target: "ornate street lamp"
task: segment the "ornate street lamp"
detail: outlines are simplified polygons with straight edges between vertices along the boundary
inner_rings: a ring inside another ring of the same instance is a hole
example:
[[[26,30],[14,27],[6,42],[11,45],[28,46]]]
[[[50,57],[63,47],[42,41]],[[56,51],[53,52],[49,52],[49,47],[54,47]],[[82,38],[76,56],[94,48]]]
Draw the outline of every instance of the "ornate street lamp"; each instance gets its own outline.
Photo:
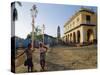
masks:
[[[34,32],[35,24],[34,26],[35,22],[35,19],[37,15],[38,12],[37,9],[36,5],[33,5],[31,10],[30,8],[32,19],[32,39],[31,37],[32,41],[32,51],[34,48]]]

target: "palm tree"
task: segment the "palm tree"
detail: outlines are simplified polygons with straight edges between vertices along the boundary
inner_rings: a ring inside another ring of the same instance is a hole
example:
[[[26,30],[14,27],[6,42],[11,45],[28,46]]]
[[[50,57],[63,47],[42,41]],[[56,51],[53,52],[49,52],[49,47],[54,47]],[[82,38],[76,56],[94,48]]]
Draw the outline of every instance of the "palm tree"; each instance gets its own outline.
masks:
[[[18,20],[18,13],[16,7],[15,7],[17,3],[19,6],[22,6],[21,2],[17,1],[14,2],[12,2],[11,5],[11,37],[14,37],[15,35],[15,21]]]
[[[35,29],[36,35],[42,34],[41,33],[42,30],[38,27],[40,26],[36,26]]]
[[[33,5],[31,10],[30,8],[32,19],[32,50],[33,48],[34,43],[33,45],[34,39],[34,27],[35,27],[34,23],[35,25],[34,21],[36,17],[38,12],[37,9],[36,5],[34,5]]]
[[[32,36],[31,33],[27,35],[26,39],[31,39]]]
[[[11,71],[15,73],[15,52],[18,52],[16,51],[15,50],[15,21],[18,20],[18,13],[16,8],[15,7],[16,2],[19,6],[22,6],[22,4],[18,1],[15,2],[12,2],[11,5],[11,65],[12,63],[11,67]]]
[[[14,21],[18,20],[18,13],[16,7],[15,8],[16,3],[20,6],[22,6],[21,2],[17,1],[13,2],[11,4],[11,8],[12,14],[11,12],[12,16],[12,20]]]
[[[30,9],[32,17],[36,18],[37,17],[38,9],[37,11],[37,7],[38,6],[34,5],[33,4],[32,9]]]
[[[38,36],[40,35],[42,30],[38,27],[40,26],[36,26],[34,29],[34,39],[37,40],[38,40]],[[27,36],[26,38],[29,39],[33,38],[32,37],[32,32],[30,32]]]

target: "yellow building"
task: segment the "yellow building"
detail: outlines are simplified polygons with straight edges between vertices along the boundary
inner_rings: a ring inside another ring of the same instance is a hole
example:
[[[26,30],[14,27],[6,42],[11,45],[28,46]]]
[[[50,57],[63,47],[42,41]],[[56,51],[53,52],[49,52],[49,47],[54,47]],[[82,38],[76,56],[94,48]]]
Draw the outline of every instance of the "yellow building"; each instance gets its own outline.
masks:
[[[78,12],[74,13],[76,14],[72,16],[69,20],[69,21],[66,22],[64,26],[64,37],[63,38],[65,43],[73,43],[77,44],[75,43],[84,44],[95,43],[97,39],[97,14],[93,11],[89,9],[85,8],[81,8]]]

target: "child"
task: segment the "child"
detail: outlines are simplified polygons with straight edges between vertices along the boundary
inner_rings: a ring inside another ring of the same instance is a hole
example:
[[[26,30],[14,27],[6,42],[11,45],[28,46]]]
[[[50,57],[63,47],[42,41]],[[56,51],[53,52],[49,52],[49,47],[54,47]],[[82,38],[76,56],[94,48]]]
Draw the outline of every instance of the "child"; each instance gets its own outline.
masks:
[[[47,50],[47,47],[45,46],[41,43],[39,44],[40,56],[40,64],[43,72],[45,69],[44,70],[45,65],[45,58]]]

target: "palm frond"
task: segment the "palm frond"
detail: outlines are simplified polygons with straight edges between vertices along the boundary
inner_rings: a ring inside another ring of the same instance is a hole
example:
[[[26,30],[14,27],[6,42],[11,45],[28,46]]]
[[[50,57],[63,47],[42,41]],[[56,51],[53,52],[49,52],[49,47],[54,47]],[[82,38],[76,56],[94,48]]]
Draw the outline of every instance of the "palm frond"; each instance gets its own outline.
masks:
[[[34,12],[34,15],[32,16],[37,17],[37,13],[38,13],[36,5],[34,5],[33,4],[32,9],[30,9],[33,14]]]
[[[15,6],[16,3],[20,6],[22,6],[21,2],[17,1],[11,3],[11,7],[13,7],[14,5],[13,14],[13,21],[19,20],[18,19],[18,14],[17,10]]]
[[[15,2],[12,2],[11,5],[11,7],[15,6]]]
[[[36,18],[38,13],[37,9],[36,8],[35,15]]]
[[[13,21],[17,20],[18,19],[18,15],[17,10],[18,9],[14,8],[13,13]]]
[[[13,2],[11,3],[11,7],[16,4],[14,3],[16,3],[20,6],[22,6],[22,3],[18,1]]]
[[[22,6],[22,3],[18,1],[15,2],[20,6]]]

